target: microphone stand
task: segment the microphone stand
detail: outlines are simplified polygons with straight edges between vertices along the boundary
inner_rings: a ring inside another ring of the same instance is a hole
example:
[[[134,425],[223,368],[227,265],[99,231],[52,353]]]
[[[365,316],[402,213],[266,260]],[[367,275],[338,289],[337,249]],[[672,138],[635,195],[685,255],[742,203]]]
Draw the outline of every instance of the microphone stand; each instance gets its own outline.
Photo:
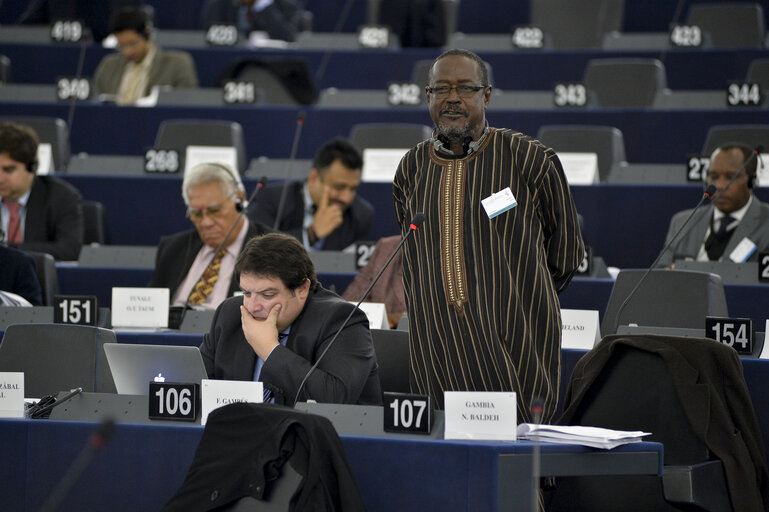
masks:
[[[369,294],[387,267],[412,233],[418,229],[424,221],[425,217],[424,213],[418,212],[413,218],[408,231],[394,250],[355,306],[350,312],[330,341],[323,350],[318,357],[299,385],[293,403],[294,406],[297,402],[300,394],[306,382],[333,344],[354,313]]]

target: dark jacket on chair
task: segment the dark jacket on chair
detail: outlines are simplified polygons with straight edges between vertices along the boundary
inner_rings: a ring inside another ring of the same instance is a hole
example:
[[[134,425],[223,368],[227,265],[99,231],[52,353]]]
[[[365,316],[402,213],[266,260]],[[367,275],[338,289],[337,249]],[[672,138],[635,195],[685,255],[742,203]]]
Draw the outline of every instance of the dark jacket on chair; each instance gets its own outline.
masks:
[[[581,359],[575,367],[565,396],[565,410],[560,423],[568,424],[579,408],[581,402],[618,345],[626,345],[657,354],[666,362],[682,407],[695,434],[723,464],[733,509],[737,511],[753,511],[766,510],[769,503],[769,479],[760,430],[744,378],[741,363],[736,351],[713,340],[653,335],[609,335]]]

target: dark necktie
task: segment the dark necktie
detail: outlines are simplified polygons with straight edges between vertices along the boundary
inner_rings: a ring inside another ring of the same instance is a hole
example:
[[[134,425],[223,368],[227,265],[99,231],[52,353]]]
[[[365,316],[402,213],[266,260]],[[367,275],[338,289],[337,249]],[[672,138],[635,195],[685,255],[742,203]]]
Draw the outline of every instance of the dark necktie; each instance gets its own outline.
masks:
[[[263,382],[263,402],[266,403],[270,402],[273,398],[273,394],[271,390],[266,387]],[[285,346],[285,343],[289,333],[278,333],[278,340],[280,344]],[[260,379],[261,381],[261,376]]]
[[[712,261],[719,260],[723,254],[728,243],[734,231],[727,231],[728,226],[736,219],[729,215],[725,215],[721,220],[718,230],[714,233],[712,231],[705,243],[705,247],[708,257],[708,259]]]

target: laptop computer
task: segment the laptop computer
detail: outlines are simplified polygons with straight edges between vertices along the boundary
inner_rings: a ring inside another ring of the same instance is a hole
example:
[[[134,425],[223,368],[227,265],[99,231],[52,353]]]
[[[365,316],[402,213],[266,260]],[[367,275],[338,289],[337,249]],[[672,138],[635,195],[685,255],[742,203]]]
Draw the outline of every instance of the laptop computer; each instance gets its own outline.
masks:
[[[104,345],[105,354],[112,374],[116,389],[118,394],[147,395],[149,391],[149,385],[150,381],[163,382],[195,383],[200,384],[201,380],[207,378],[207,373],[199,349],[193,346],[152,345],[109,343]]]

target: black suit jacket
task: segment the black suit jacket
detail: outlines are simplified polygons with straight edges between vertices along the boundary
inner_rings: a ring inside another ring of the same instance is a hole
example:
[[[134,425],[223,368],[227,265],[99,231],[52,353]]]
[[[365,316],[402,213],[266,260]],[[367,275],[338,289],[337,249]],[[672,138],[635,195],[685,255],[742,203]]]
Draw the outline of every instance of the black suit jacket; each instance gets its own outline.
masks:
[[[301,313],[293,323],[285,346],[276,347],[265,362],[260,377],[265,386],[273,391],[276,403],[292,406],[300,383],[355,306],[319,286],[315,291],[310,292]],[[361,310],[356,309],[346,326],[306,382],[300,400],[309,398],[324,403],[381,404],[381,390],[376,359],[367,317]],[[252,381],[257,356],[245,338],[241,324],[242,297],[233,297],[223,302],[217,309],[209,332],[205,336],[200,348],[209,378]]]
[[[357,241],[367,239],[373,220],[375,210],[371,204],[357,194],[355,199],[349,208],[343,213],[343,223],[326,238],[322,250],[341,250]],[[303,190],[304,182],[291,182],[288,187],[286,198],[278,228],[281,231],[303,241],[303,224],[305,212]],[[248,213],[249,219],[253,222],[259,222],[270,227],[274,226],[283,187],[283,185],[268,186],[262,191],[256,201],[249,206]]]
[[[41,287],[36,273],[34,260],[26,254],[16,249],[0,246],[0,290],[14,293],[23,297],[29,301],[32,305],[42,305]]]
[[[196,229],[192,229],[161,238],[158,248],[155,267],[148,287],[170,288],[170,300],[172,300],[178,289],[186,277],[203,243]],[[251,222],[244,243],[255,236],[266,233],[270,231],[262,225]],[[239,288],[239,278],[233,272],[227,296],[232,296]]]
[[[742,366],[736,351],[713,340],[649,335],[612,335],[606,337],[576,364],[565,397],[566,408],[559,423],[568,424],[617,345],[624,344],[659,355],[666,363],[685,414],[694,432],[723,463],[729,492],[734,510],[767,510],[769,506],[769,479],[760,430],[744,378]]]
[[[25,221],[24,242],[10,245],[26,251],[42,252],[50,254],[57,260],[77,260],[82,246],[84,227],[81,194],[71,185],[56,177],[44,175],[34,178],[27,206]]]

